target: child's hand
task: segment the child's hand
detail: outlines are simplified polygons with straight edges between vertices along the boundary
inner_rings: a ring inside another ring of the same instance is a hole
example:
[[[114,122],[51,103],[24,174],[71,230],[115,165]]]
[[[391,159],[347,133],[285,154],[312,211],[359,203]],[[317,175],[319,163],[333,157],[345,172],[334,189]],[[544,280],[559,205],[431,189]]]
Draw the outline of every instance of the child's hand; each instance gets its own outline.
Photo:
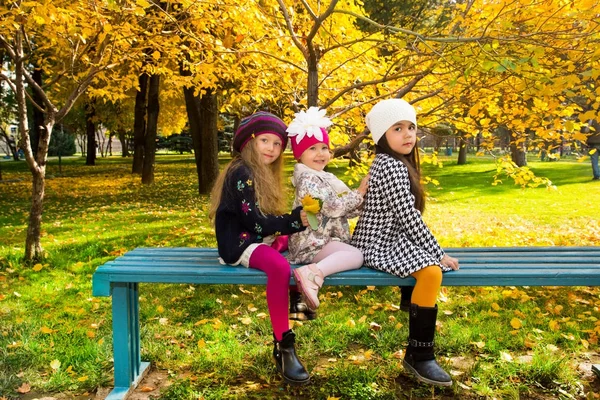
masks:
[[[307,215],[305,211],[303,210],[300,211],[301,222],[302,220],[302,225],[305,227],[309,226],[309,223]]]
[[[458,259],[457,259],[446,254],[445,254],[440,262],[442,265],[450,267],[453,270],[458,270],[459,268],[459,263]]]
[[[368,181],[370,177],[370,174],[367,174],[362,180],[360,184],[358,189],[357,189],[362,196],[365,196],[367,192],[368,188]]]

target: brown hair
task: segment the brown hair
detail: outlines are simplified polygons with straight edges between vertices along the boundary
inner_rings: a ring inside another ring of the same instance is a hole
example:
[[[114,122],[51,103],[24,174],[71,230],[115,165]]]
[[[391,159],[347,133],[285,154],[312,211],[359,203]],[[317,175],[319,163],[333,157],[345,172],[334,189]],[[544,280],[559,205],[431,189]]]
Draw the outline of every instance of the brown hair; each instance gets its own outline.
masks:
[[[423,213],[425,206],[425,193],[420,181],[420,167],[419,152],[416,144],[408,155],[403,155],[391,149],[385,135],[385,133],[376,145],[376,155],[381,153],[386,154],[400,161],[405,164],[408,170],[410,183],[410,188],[411,192],[415,198],[415,208]]]
[[[244,165],[250,169],[253,182],[256,200],[259,205],[258,210],[263,214],[280,215],[285,212],[286,199],[283,184],[283,151],[277,159],[269,165],[265,165],[255,147],[255,139],[251,139],[243,148],[241,153],[236,153],[231,161],[219,175],[211,191],[211,199],[209,213],[209,218],[214,222],[217,210],[221,202],[223,196],[229,196],[228,187],[225,187],[225,183],[230,174]]]

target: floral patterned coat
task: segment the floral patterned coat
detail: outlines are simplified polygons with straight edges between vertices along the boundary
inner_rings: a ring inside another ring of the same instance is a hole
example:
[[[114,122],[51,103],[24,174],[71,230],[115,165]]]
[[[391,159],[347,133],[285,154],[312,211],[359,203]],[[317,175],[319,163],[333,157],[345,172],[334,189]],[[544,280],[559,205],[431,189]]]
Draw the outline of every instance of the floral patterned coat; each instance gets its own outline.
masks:
[[[265,237],[272,235],[287,235],[304,230],[300,216],[301,207],[296,207],[291,214],[286,214],[279,216],[262,214],[256,199],[251,171],[242,161],[236,161],[241,164],[231,169],[226,177],[220,203],[215,216],[215,230],[217,239],[219,256],[226,264],[234,264],[241,256],[245,249],[253,243],[261,243]]]
[[[328,243],[333,240],[349,243],[351,238],[349,229],[348,218],[353,218],[360,215],[359,207],[363,204],[363,196],[356,190],[351,190],[332,174],[313,170],[299,163],[295,166],[292,182],[296,188],[295,193],[294,207],[301,205],[302,198],[307,195],[322,201],[321,211],[316,215],[320,225],[317,230],[313,230],[309,227],[302,232],[293,234],[289,238],[289,253],[288,258],[291,263],[302,264],[311,263],[318,252]],[[330,183],[334,180],[336,181],[335,187]],[[345,190],[341,191],[335,188],[345,188]]]

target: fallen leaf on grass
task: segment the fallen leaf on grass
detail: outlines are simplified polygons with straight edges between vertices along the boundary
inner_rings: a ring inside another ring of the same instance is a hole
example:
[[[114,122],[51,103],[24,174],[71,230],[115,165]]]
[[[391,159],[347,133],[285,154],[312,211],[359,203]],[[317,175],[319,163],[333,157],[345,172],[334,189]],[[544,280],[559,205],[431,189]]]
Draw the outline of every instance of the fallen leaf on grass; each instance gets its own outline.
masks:
[[[512,362],[513,360],[512,356],[509,353],[505,352],[500,352],[501,359],[504,361],[508,362]]]
[[[153,387],[148,386],[144,386],[139,390],[142,392],[151,392],[155,390],[155,388]]]
[[[510,325],[515,329],[520,329],[522,327],[522,323],[518,318],[514,318],[510,321]]]
[[[378,331],[382,329],[382,327],[378,324],[375,322],[371,322],[370,325],[370,329],[376,331]]]
[[[546,346],[550,351],[555,352],[559,350],[557,346],[550,344],[549,344]]]
[[[31,388],[29,384],[27,383],[23,383],[20,387],[16,389],[17,392],[23,394],[30,392]]]
[[[244,317],[246,318],[242,318],[241,321],[243,324],[248,325],[252,323],[252,319],[249,317]]]
[[[61,362],[59,360],[55,359],[56,360],[51,361],[50,366],[54,371],[58,371],[59,370],[61,366]]]

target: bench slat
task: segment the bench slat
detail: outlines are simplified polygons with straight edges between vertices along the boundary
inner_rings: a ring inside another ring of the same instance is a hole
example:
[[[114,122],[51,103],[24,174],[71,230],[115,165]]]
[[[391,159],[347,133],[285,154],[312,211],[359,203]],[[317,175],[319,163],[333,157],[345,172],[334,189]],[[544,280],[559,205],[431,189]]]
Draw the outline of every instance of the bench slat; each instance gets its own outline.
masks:
[[[459,258],[461,265],[478,264],[502,264],[506,265],[515,264],[533,264],[537,265],[550,264],[561,264],[565,265],[569,264],[584,265],[600,266],[600,254],[596,257],[589,256],[587,257],[577,257],[573,256],[565,257],[553,257],[549,256],[533,257],[491,257],[487,256],[471,257],[468,256]],[[118,259],[117,263],[133,263],[137,262],[142,263],[183,263],[196,264],[200,263],[215,264],[220,264],[218,260],[214,257],[175,256],[173,255],[166,256],[142,255],[128,256]]]
[[[509,247],[505,248],[488,247],[484,248],[451,248],[446,251],[460,259],[461,270],[445,273],[443,281],[444,286],[600,286],[600,247]],[[98,296],[110,296],[112,282],[141,283],[235,284],[262,285],[266,283],[266,277],[263,272],[238,266],[227,266],[219,263],[217,250],[213,248],[137,248],[99,267],[93,277],[93,295]],[[364,267],[358,270],[348,271],[327,277],[324,284],[333,285],[380,286],[409,286],[415,284],[412,278],[403,279],[392,276],[383,272]]]

